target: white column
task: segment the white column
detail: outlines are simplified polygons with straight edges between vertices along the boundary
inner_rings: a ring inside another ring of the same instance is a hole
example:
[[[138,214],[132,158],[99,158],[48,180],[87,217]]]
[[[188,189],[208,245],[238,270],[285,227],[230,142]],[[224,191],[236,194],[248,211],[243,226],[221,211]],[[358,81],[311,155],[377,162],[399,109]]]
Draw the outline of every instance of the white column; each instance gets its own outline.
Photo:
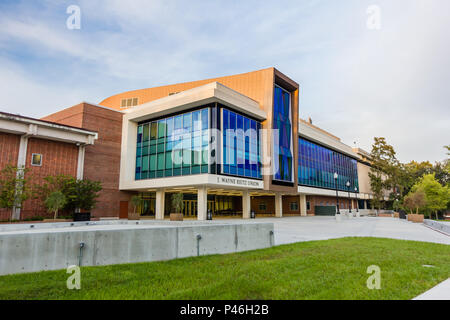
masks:
[[[280,193],[276,193],[275,196],[275,216],[279,218],[281,218],[283,216],[282,207],[282,194]]]
[[[197,200],[198,220],[202,221],[207,220],[207,188],[205,187],[201,187],[198,189]]]
[[[85,145],[79,145],[78,150],[77,172],[77,179],[79,180],[83,180],[84,176],[84,169],[85,151]]]
[[[300,206],[301,216],[307,216],[307,206],[306,195],[302,194],[300,194]]]
[[[155,219],[158,220],[164,220],[165,202],[165,190],[163,189],[158,189],[156,192],[155,211]]]
[[[244,190],[246,191],[243,191],[242,200],[243,218],[244,219],[250,219],[251,217],[250,213],[251,209],[251,203],[250,194],[248,190]]]
[[[20,139],[19,151],[18,153],[17,168],[20,170],[17,172],[17,176],[18,175],[22,174],[21,169],[25,169],[26,165],[27,148],[29,136],[27,135],[23,135]],[[20,218],[21,208],[19,207],[13,207],[12,210],[12,219],[15,220],[19,220]],[[16,189],[16,193],[19,193],[23,190]]]

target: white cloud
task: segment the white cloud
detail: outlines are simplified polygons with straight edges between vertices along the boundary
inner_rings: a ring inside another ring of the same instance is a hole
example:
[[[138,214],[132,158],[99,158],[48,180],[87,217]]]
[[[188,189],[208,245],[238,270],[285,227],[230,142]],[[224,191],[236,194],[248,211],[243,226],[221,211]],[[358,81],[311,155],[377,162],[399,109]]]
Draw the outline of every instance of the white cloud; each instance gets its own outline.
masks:
[[[351,145],[355,138],[361,146],[369,150],[374,136],[386,136],[397,150],[401,160],[439,160],[445,155],[440,147],[450,143],[449,130],[448,85],[450,78],[448,32],[450,23],[445,15],[450,9],[450,2],[443,0],[355,1],[340,2],[319,0],[274,2],[248,1],[243,2],[111,0],[97,1],[83,0],[75,2],[82,8],[82,30],[70,31],[65,28],[65,7],[60,1],[45,1],[38,11],[28,0],[0,14],[0,76],[2,109],[40,116],[85,100],[97,102],[108,96],[122,91],[249,71],[274,66],[301,84],[301,113],[303,117],[312,116],[314,122],[335,134]],[[378,32],[366,30],[366,7],[375,2],[382,8],[382,30]]]

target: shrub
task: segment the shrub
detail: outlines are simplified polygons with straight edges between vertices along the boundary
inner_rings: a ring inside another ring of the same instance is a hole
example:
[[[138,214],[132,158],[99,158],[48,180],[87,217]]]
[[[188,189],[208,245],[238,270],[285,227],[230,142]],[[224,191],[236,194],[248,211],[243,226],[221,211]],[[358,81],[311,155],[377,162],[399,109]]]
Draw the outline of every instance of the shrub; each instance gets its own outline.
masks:
[[[172,195],[171,200],[171,209],[176,211],[174,212],[171,213],[180,213],[183,211],[184,205],[183,198],[183,194],[181,193],[176,193]]]
[[[67,201],[65,195],[60,191],[55,191],[48,196],[45,202],[46,208],[47,206],[48,211],[54,213],[54,219],[58,218],[57,217],[58,211],[62,209],[65,205]]]

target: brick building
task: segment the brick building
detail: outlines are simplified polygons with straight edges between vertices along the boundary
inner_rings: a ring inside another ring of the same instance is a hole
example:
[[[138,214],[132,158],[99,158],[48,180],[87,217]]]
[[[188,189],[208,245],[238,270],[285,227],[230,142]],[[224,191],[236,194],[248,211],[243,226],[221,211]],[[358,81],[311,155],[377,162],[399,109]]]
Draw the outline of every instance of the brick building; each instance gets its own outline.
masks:
[[[275,216],[331,214],[336,213],[336,197],[342,210],[368,208],[371,195],[367,175],[370,164],[365,151],[346,146],[338,137],[299,118],[299,99],[300,85],[276,69],[269,68],[243,74],[120,93],[104,100],[98,104],[82,103],[47,116],[39,120],[4,114],[0,127],[0,169],[7,163],[29,166],[33,154],[42,154],[43,163],[41,167],[31,167],[37,182],[46,175],[64,173],[101,182],[103,186],[97,207],[91,212],[94,217],[128,217],[130,195],[140,195],[144,202],[139,213],[159,219],[170,213],[170,195],[177,192],[184,195],[184,214],[204,220],[208,209],[215,216],[229,215],[249,218],[251,210],[258,216]],[[30,133],[29,123],[25,125],[24,131],[16,132],[6,129],[10,123],[23,122],[27,120],[38,122],[39,131],[46,126],[57,132],[77,132],[85,142]],[[39,204],[29,201],[22,210],[22,218],[43,211]],[[27,138],[26,157],[20,150]]]
[[[85,149],[93,144],[97,137],[97,132],[82,129],[74,126],[64,125],[58,123],[0,112],[0,170],[9,165],[28,169],[27,176],[31,184],[41,184],[46,176],[64,174],[73,176],[82,179],[84,162]],[[46,215],[46,211],[40,200],[30,199],[25,202],[21,208],[14,208],[12,213],[14,219],[24,219],[40,215]],[[11,212],[5,209],[0,209],[0,220],[9,219]]]

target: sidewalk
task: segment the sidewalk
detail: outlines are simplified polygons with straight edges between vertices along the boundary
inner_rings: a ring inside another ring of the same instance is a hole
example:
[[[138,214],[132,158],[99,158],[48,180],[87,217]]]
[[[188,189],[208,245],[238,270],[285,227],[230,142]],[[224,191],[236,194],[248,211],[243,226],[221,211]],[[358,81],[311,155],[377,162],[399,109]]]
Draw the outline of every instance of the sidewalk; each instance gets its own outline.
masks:
[[[419,296],[413,299],[414,300],[450,300],[450,278],[433,288]]]

